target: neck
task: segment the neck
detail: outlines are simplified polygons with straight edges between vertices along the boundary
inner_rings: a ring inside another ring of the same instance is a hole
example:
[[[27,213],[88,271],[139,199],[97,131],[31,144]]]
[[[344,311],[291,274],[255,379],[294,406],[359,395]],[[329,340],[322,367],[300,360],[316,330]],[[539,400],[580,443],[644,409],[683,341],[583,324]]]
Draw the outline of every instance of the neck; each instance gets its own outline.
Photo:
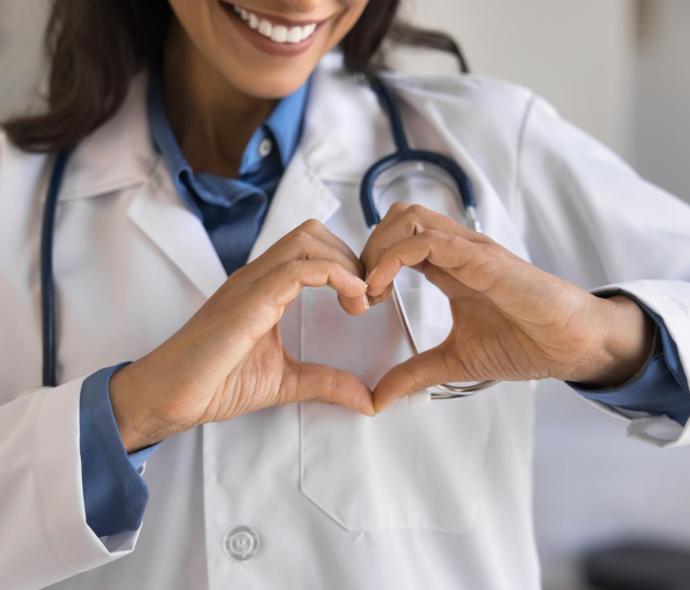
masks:
[[[236,177],[244,150],[253,132],[268,115],[275,104],[275,100],[259,99],[245,95],[232,86],[195,48],[180,25],[173,19],[164,50],[163,71],[164,97],[168,117],[174,133],[183,153],[194,171],[211,173],[229,177]]]

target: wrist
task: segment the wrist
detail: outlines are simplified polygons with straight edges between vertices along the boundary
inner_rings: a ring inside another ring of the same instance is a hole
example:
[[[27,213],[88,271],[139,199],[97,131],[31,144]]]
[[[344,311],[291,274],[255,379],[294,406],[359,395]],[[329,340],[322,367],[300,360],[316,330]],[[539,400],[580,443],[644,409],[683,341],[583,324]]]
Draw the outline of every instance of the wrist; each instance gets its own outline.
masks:
[[[654,347],[656,327],[652,320],[635,301],[623,295],[617,295],[609,298],[598,298],[599,320],[604,328],[592,344],[591,361],[585,363],[573,380],[592,388],[601,388],[612,387],[625,383],[639,373],[651,356]]]
[[[115,372],[111,378],[109,386],[109,395],[114,417],[118,428],[123,445],[128,453],[139,450],[159,442],[175,433],[174,429],[163,421],[150,403],[151,390],[146,386],[147,380],[143,378],[140,362],[127,365]]]

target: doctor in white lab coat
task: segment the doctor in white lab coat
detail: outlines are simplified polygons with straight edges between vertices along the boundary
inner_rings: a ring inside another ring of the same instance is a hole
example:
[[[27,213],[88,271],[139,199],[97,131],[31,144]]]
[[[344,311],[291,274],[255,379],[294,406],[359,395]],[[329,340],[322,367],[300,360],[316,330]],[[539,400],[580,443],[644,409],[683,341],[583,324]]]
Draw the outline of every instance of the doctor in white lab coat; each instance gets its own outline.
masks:
[[[387,589],[529,590],[541,586],[530,508],[534,380],[550,377],[606,389],[634,379],[659,349],[657,319],[674,345],[680,384],[690,365],[690,207],[646,182],[614,155],[560,118],[552,108],[525,89],[478,77],[415,77],[386,73],[414,146],[447,154],[460,163],[474,184],[483,236],[463,228],[457,198],[444,186],[413,177],[378,206],[389,214],[373,233],[366,228],[359,202],[359,182],[368,166],[394,149],[387,119],[369,87],[343,69],[366,44],[362,28],[391,15],[398,3],[322,0],[243,2],[244,15],[214,0],[174,0],[164,46],[167,105],[183,151],[194,169],[230,174],[213,146],[198,139],[224,129],[220,112],[231,119],[243,141],[279,98],[293,92],[313,72],[302,136],[274,195],[246,265],[228,277],[201,221],[181,199],[168,167],[152,143],[146,105],[148,75],[134,72],[148,54],[133,38],[156,44],[156,30],[135,33],[155,3],[105,2],[97,15],[88,2],[58,1],[53,28],[87,45],[89,59],[117,54],[132,68],[104,70],[116,77],[128,72],[126,97],[104,86],[102,121],[83,103],[84,126],[74,120],[53,136],[14,123],[0,137],[0,588],[11,590],[49,586],[73,589]],[[100,368],[125,362],[109,382],[109,398],[124,457],[156,444],[141,472],[150,492],[141,527],[99,537],[86,520],[80,440],[80,397],[86,379]],[[56,149],[77,142],[60,192],[54,241],[54,272],[58,297],[58,387],[42,387],[38,241],[43,208]],[[630,420],[629,433],[662,446],[688,443],[688,429],[662,412],[606,408]],[[415,393],[440,382],[497,379],[502,383],[468,399],[421,403]],[[84,61],[63,60],[75,46],[57,46],[54,74],[77,93],[95,79]],[[412,359],[388,292],[395,275],[417,337],[428,352]],[[106,15],[111,27],[131,27],[131,38],[88,29]],[[284,43],[280,18],[299,23],[300,42]],[[53,99],[51,129],[70,106]],[[342,52],[328,53],[348,33]]]

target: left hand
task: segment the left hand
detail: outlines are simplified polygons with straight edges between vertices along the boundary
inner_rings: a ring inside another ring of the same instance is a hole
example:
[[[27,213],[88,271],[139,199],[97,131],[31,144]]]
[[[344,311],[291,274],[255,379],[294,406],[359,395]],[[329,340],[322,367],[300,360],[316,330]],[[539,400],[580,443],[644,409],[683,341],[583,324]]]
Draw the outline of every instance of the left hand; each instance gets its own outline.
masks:
[[[443,343],[406,361],[388,371],[373,390],[375,407],[378,412],[401,396],[444,382],[497,380],[514,381],[550,378],[594,384],[601,387],[623,382],[642,366],[651,349],[654,327],[652,322],[636,303],[625,297],[600,298],[519,258],[486,236],[472,231],[450,219],[418,205],[394,204],[369,238],[361,257],[368,272],[368,294],[374,303],[390,296],[392,281],[404,265],[421,272],[449,298],[454,325]]]

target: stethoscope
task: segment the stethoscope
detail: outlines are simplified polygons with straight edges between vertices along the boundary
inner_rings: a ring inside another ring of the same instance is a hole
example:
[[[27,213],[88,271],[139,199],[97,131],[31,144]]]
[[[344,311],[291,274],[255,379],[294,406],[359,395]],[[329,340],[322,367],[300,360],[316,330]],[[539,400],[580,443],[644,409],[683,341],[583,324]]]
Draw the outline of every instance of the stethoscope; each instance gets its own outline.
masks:
[[[395,152],[374,163],[363,176],[360,192],[360,201],[367,227],[371,228],[382,221],[375,202],[375,184],[382,176],[401,164],[426,164],[441,170],[450,180],[455,189],[468,227],[477,232],[482,231],[477,217],[475,196],[471,181],[457,162],[439,153],[413,149],[409,146],[398,107],[392,95],[379,76],[367,74],[367,81],[378,97],[389,120],[395,145]],[[51,175],[45,203],[41,237],[41,284],[43,375],[43,385],[53,387],[57,385],[56,372],[57,360],[55,290],[53,267],[53,249],[56,207],[66,167],[72,152],[71,148],[58,153]],[[450,399],[466,397],[494,385],[495,380],[463,385],[448,383],[437,385],[429,393],[430,399]],[[413,354],[419,354],[419,348],[395,280],[392,292],[392,298],[397,315]]]

